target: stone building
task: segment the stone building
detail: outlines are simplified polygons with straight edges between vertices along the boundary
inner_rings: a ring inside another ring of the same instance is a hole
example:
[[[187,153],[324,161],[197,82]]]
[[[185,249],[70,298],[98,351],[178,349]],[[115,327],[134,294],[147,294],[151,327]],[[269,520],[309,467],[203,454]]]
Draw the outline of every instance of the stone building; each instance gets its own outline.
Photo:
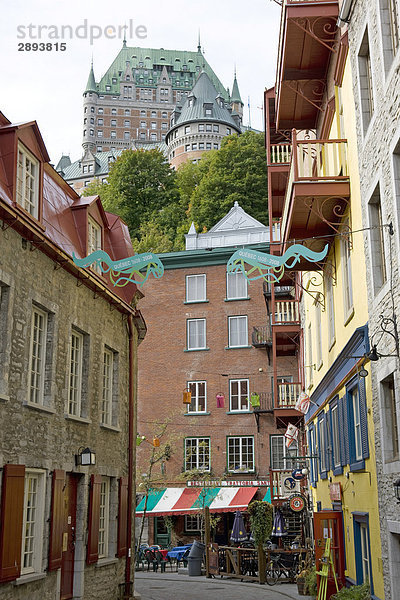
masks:
[[[138,431],[150,441],[157,432],[157,422],[169,420],[165,439],[170,441],[172,456],[161,469],[157,466],[157,489],[148,506],[149,524],[149,541],[165,544],[169,539],[162,516],[175,515],[174,539],[191,540],[200,534],[201,487],[186,487],[182,472],[196,470],[211,480],[205,502],[210,505],[210,513],[223,514],[215,533],[216,541],[227,543],[235,508],[246,510],[248,503],[254,495],[277,502],[287,498],[280,485],[280,476],[293,466],[289,456],[295,449],[286,449],[283,435],[286,431],[278,422],[272,395],[270,353],[272,341],[270,320],[266,309],[269,293],[269,287],[259,279],[248,283],[242,273],[227,275],[227,262],[237,248],[246,247],[269,252],[269,230],[236,205],[207,233],[196,234],[193,224],[186,236],[186,251],[159,255],[165,269],[163,280],[156,283],[149,280],[144,285],[145,297],[140,303],[148,326],[148,333],[139,353],[138,414]],[[296,357],[289,355],[280,359],[279,381],[289,395],[297,386]],[[138,452],[138,474],[147,473],[150,446],[142,443]],[[299,531],[299,518],[292,513],[287,515],[294,535]],[[184,406],[182,401],[184,389],[191,391],[191,404]],[[251,406],[255,395],[259,400],[259,405]],[[143,500],[137,509],[141,515],[144,504]],[[290,298],[291,287],[285,292]],[[286,413],[283,404],[279,411]]]
[[[349,49],[353,78],[353,91],[357,117],[357,139],[362,205],[363,225],[366,229],[364,239],[367,273],[369,320],[369,339],[374,353],[367,368],[372,374],[373,414],[375,426],[375,439],[382,549],[382,561],[385,585],[385,600],[399,598],[400,580],[400,521],[399,506],[395,497],[394,483],[400,478],[400,450],[399,446],[400,410],[399,336],[400,308],[399,258],[400,234],[399,210],[400,200],[400,45],[399,0],[361,0],[357,2],[343,2],[338,23],[348,33]]]
[[[123,46],[115,59],[100,80],[96,82],[92,64],[84,93],[82,138],[83,154],[82,159],[72,162],[68,156],[61,157],[56,169],[76,191],[81,191],[95,176],[101,180],[107,178],[109,163],[124,149],[157,147],[166,154],[165,138],[170,127],[171,116],[176,106],[182,106],[191,92],[201,72],[206,73],[212,85],[217,91],[212,100],[218,96],[218,102],[232,109],[237,121],[242,121],[243,107],[235,72],[231,98],[228,90],[222,84],[204,57],[199,40],[197,52],[187,51],[128,47],[125,40]],[[215,148],[218,139],[214,139],[211,149]],[[231,129],[235,130],[235,124],[230,124]]]
[[[241,117],[236,111],[232,113],[232,107],[216,89],[206,72],[202,71],[195,84],[182,106],[176,106],[171,116],[170,127],[165,140],[167,145],[168,161],[175,168],[188,160],[196,163],[206,151],[219,149],[221,141],[225,136],[241,132]],[[237,93],[237,103],[241,102],[235,77],[235,89]]]
[[[98,197],[81,199],[49,164],[48,155],[36,122],[13,125],[0,112],[0,421],[1,506],[0,511],[0,597],[5,600],[96,599],[118,599],[120,587],[132,578],[130,561],[134,458],[132,439],[134,434],[134,388],[137,345],[144,336],[145,324],[135,305],[141,295],[133,284],[124,288],[114,288],[107,277],[94,268],[82,269],[75,266],[72,256],[83,257],[102,247],[114,260],[133,254],[127,227],[119,217],[105,212]]]

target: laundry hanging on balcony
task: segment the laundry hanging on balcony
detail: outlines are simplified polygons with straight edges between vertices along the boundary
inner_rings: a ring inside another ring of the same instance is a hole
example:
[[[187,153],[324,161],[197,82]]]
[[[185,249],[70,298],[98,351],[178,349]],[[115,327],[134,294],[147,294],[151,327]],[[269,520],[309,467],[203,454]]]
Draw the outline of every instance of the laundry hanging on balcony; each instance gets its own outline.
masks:
[[[253,408],[261,407],[260,406],[260,397],[258,393],[253,392],[250,397],[250,402]]]
[[[293,424],[289,423],[286,431],[284,435],[286,443],[286,447],[289,448],[292,443],[297,440],[299,431],[297,427]]]
[[[224,408],[224,405],[225,397],[223,393],[218,393],[216,396],[217,405],[216,403],[217,408]]]

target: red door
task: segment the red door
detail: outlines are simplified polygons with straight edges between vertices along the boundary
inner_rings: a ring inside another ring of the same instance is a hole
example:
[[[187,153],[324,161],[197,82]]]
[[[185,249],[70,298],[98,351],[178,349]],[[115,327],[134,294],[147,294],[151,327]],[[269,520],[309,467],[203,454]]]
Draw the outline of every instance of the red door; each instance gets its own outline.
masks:
[[[77,489],[78,477],[72,474],[67,474],[66,479],[66,484],[64,494],[64,511],[65,517],[64,521],[63,544],[62,562],[61,569],[61,600],[68,600],[73,598],[74,557],[75,549],[76,521]]]
[[[321,570],[322,566],[320,560],[324,553],[325,549],[326,539],[331,537],[331,549],[339,589],[345,585],[345,551],[343,535],[343,519],[342,512],[338,511],[321,511],[314,513],[314,526],[315,552],[317,571]],[[328,600],[336,591],[336,587],[333,575],[330,569],[328,580],[326,600]]]

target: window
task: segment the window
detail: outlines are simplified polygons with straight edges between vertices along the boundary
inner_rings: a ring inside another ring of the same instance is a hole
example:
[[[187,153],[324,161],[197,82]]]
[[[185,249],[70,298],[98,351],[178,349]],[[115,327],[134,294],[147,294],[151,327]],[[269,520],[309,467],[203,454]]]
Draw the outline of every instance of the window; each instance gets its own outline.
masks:
[[[184,522],[185,531],[189,533],[194,532],[200,532],[202,528],[201,526],[202,524],[202,517],[199,515],[185,515]]]
[[[249,379],[239,379],[237,380],[230,380],[230,411],[235,412],[249,411]]]
[[[95,112],[95,108],[93,107],[91,107],[91,113],[94,113]]]
[[[42,571],[43,524],[44,520],[45,484],[45,472],[37,470],[28,470],[25,472],[23,518],[22,539],[21,575]]]
[[[335,341],[335,311],[333,291],[333,283],[331,275],[328,272],[325,276],[325,288],[327,308],[328,324],[328,344],[330,350]]]
[[[228,343],[229,347],[239,347],[248,346],[248,316],[233,316],[228,318]]]
[[[117,110],[116,108],[112,108],[111,111],[111,115],[115,115],[117,114]]]
[[[155,122],[151,122],[151,129],[153,129],[153,130],[157,128],[157,123]]]
[[[310,455],[316,457],[317,453],[316,434],[315,427],[312,423],[309,429],[309,433]],[[315,484],[318,479],[318,458],[311,458],[311,482]]]
[[[318,293],[315,303],[315,321],[316,329],[315,333],[316,337],[316,368],[319,369],[322,364],[322,341],[321,318],[321,305],[319,301],[319,295]]]
[[[152,141],[157,141],[157,134],[153,133],[152,132],[150,137]]]
[[[362,450],[362,436],[361,425],[360,402],[358,386],[354,387],[348,391],[348,403],[350,411],[350,418],[351,424],[350,428],[352,432],[353,452],[352,451],[353,457],[356,461],[361,460],[363,455]]]
[[[146,123],[145,121],[141,121],[140,123],[140,127],[142,128],[146,128]]]
[[[99,527],[98,550],[98,559],[108,557],[109,522],[110,494],[110,479],[107,477],[102,477],[102,480],[100,488],[99,519]]]
[[[94,129],[90,129],[90,132],[89,132],[92,137],[94,134]]]
[[[206,124],[206,132],[211,132],[212,130],[212,125],[210,124]]]
[[[219,147],[218,143],[214,143],[213,145],[213,149],[214,149],[218,150],[219,148]]]
[[[383,436],[384,454],[385,462],[389,462],[399,458],[399,441],[398,418],[395,389],[394,378],[393,374],[392,374],[380,383],[381,391],[383,423]]]
[[[111,126],[115,127],[117,125],[117,121],[115,119],[111,119]]]
[[[371,60],[369,44],[368,31],[366,30],[362,41],[358,55],[359,84],[360,88],[362,118],[364,134],[365,134],[367,130],[374,111],[374,101],[373,84],[371,64]]]
[[[97,134],[98,138],[102,138],[103,136],[103,132],[102,130],[98,130]]]
[[[219,125],[215,125],[214,123],[213,128],[213,132],[219,132]]]
[[[116,133],[115,131],[111,131],[111,134],[110,135],[111,139],[115,139],[116,137]]]
[[[285,470],[294,469],[298,463],[297,459],[290,459],[291,456],[298,456],[298,448],[297,441],[293,441],[289,448],[286,447],[285,438],[283,435],[270,435],[270,468],[276,470]]]
[[[103,366],[102,389],[101,423],[105,425],[112,425],[112,406],[113,384],[113,353],[110,349],[105,349],[103,355]]]
[[[106,91],[111,91],[111,86],[110,85],[106,85]]]
[[[34,306],[32,312],[31,330],[30,357],[29,363],[30,367],[29,383],[28,402],[39,405],[43,405],[44,399],[45,365],[46,351],[47,325],[47,313],[40,309]]]
[[[192,150],[197,150],[197,143],[192,143]]]
[[[124,120],[124,127],[130,127],[130,120]]]
[[[351,246],[350,237],[345,235],[341,240],[341,252],[342,272],[343,282],[344,304],[345,321],[347,321],[350,317],[353,310],[353,302],[352,279],[351,254]],[[348,220],[344,223],[348,227],[349,225]]]
[[[98,118],[98,126],[103,126],[104,122],[103,118]]]
[[[231,135],[231,128],[227,127],[226,129],[226,133],[227,135]]]
[[[163,111],[161,115],[163,119],[167,118],[168,116],[167,112]]]
[[[201,274],[199,275],[190,275],[186,276],[186,302],[201,302],[206,300],[206,274]]]
[[[98,250],[101,250],[102,246],[102,236],[101,227],[90,217],[88,217],[88,255],[89,255]],[[92,267],[96,272],[101,273],[100,265],[95,264]]]
[[[198,470],[209,471],[210,469],[210,438],[185,438],[185,470],[200,469]]]
[[[204,142],[199,142],[198,146],[199,150],[204,150]]]
[[[205,128],[205,125],[203,124],[199,124],[198,127],[198,131],[200,132],[204,132]]]
[[[161,125],[161,127],[164,131],[165,130],[169,127],[168,126],[167,122],[163,122]]]
[[[188,152],[190,151],[190,144],[186,144],[185,147],[185,151]]]
[[[334,468],[340,467],[341,463],[340,445],[339,428],[339,417],[338,406],[336,403],[331,409],[331,420],[332,442],[332,460]]]
[[[207,116],[211,117],[212,115],[212,109],[210,108],[205,108],[205,116]]]
[[[128,132],[124,132],[124,138],[125,140],[129,140],[130,138],[130,133]]]
[[[187,349],[191,350],[206,349],[206,319],[188,319],[187,322]]]
[[[327,460],[326,461],[327,455],[327,440],[326,421],[326,417],[324,413],[318,421],[318,432],[319,448],[318,452],[320,460],[320,470],[322,477],[326,473],[328,469]]]
[[[16,196],[16,202],[34,217],[38,219],[39,207],[39,180],[40,168],[39,161],[23,146],[19,142],[18,147],[18,152]]]
[[[151,111],[151,116],[152,118],[156,118],[157,116],[157,115],[156,111]]]
[[[382,215],[382,211],[380,191],[380,187],[378,183],[369,202],[370,232],[371,256],[372,270],[374,290],[375,294],[379,291],[386,281],[386,266],[384,242],[383,233],[384,233]]]
[[[104,109],[100,107],[99,109],[98,107],[98,114],[104,114]]]
[[[146,117],[146,112],[145,110],[141,110],[140,112],[140,116],[142,117]]]
[[[211,150],[211,144],[210,142],[206,142],[206,150]]]
[[[312,338],[312,334],[311,323],[309,323],[307,331],[307,337],[306,356],[307,354],[305,372],[306,389],[310,389],[313,384],[313,357]]]
[[[227,273],[227,299],[242,299],[248,297],[247,280],[243,273],[240,271],[236,273]]]
[[[356,572],[356,584],[360,585],[365,582],[369,584],[371,591],[371,596],[373,596],[374,592],[373,582],[371,569],[370,550],[369,521],[368,513],[352,513],[353,519],[355,552]]]
[[[255,466],[254,461],[254,437],[228,437],[228,468],[229,472],[245,472],[254,471]]]
[[[68,414],[72,416],[81,416],[82,389],[83,359],[84,335],[75,330],[71,332],[70,349],[70,355],[68,397]]]
[[[191,403],[188,407],[187,412],[190,413],[206,412],[206,381],[194,381],[188,382],[188,386],[191,392]]]
[[[382,38],[383,47],[385,71],[388,72],[391,66],[393,59],[396,54],[399,47],[399,21],[397,0],[380,0],[381,25],[382,31],[381,40]]]
[[[130,111],[129,109],[125,109],[124,111],[124,115],[126,116],[130,116]]]

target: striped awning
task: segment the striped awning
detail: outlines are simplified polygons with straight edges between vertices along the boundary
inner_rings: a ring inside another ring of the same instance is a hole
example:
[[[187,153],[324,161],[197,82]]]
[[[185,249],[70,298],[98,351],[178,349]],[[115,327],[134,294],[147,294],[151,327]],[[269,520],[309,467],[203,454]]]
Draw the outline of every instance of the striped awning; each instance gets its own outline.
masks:
[[[233,512],[237,510],[245,510],[257,491],[258,487],[226,487],[206,488],[206,493],[203,499],[202,488],[188,488],[166,488],[158,490],[151,490],[148,496],[147,501],[146,514],[150,516],[175,515],[186,514],[199,511],[207,505],[212,513],[225,512]],[[143,498],[136,509],[136,515],[141,516],[143,513],[146,498]]]

